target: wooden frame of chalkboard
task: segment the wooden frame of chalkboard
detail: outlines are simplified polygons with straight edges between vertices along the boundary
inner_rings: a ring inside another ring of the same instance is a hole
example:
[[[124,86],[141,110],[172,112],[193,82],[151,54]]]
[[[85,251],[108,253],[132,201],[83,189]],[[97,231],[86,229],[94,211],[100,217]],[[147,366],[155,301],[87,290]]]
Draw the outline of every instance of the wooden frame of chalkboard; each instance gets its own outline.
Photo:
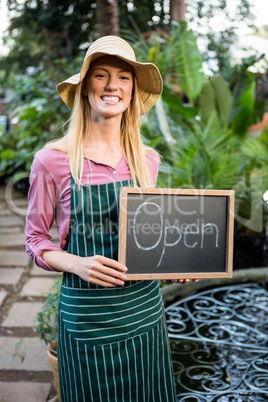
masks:
[[[235,192],[231,190],[167,189],[157,188],[147,189],[122,187],[120,191],[119,243],[118,261],[128,267],[127,276],[128,280],[151,279],[162,279],[227,278],[232,277],[233,255],[234,209]]]

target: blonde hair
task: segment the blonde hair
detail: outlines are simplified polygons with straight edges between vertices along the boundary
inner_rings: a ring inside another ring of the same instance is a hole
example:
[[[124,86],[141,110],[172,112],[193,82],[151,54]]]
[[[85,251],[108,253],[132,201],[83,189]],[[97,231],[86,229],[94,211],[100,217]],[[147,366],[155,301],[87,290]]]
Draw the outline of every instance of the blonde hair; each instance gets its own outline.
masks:
[[[140,132],[141,121],[140,116],[140,104],[135,76],[133,76],[133,86],[132,99],[128,107],[123,114],[121,124],[121,143],[124,156],[129,166],[132,178],[135,186],[140,185],[140,187],[149,187],[153,185],[153,180],[146,161],[146,156],[149,154],[157,156],[157,152],[143,144]],[[50,142],[45,145],[45,148],[56,149],[68,153],[70,170],[75,181],[80,187],[83,173],[84,159],[83,143],[90,130],[90,105],[87,97],[83,95],[82,90],[86,77],[77,86],[74,104],[70,118],[67,122],[68,126],[66,133],[62,138]]]

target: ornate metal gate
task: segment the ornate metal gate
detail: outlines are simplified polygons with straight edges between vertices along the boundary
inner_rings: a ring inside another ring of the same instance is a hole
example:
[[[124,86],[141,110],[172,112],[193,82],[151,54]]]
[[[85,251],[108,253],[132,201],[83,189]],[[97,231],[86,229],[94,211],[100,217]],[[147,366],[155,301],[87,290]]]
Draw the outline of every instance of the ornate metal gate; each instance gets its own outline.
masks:
[[[268,401],[268,291],[260,284],[245,284],[223,287],[205,291],[184,299],[170,306],[166,310],[168,330],[171,343],[173,361],[177,385],[178,401],[189,402],[261,402]]]

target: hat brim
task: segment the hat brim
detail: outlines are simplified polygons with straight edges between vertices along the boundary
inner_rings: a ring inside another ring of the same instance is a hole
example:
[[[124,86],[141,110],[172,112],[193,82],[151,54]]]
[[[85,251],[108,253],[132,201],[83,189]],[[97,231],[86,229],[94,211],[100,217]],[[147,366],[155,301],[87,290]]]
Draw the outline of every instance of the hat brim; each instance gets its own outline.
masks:
[[[141,114],[144,114],[153,107],[160,95],[163,87],[161,75],[157,67],[151,63],[142,63],[130,60],[120,55],[116,54],[116,56],[111,50],[111,53],[107,52],[97,52],[86,58],[79,74],[74,75],[57,85],[57,90],[64,103],[72,110],[77,86],[84,78],[93,61],[98,58],[107,55],[113,55],[121,59],[131,65],[135,73],[137,84],[139,97],[141,105]]]

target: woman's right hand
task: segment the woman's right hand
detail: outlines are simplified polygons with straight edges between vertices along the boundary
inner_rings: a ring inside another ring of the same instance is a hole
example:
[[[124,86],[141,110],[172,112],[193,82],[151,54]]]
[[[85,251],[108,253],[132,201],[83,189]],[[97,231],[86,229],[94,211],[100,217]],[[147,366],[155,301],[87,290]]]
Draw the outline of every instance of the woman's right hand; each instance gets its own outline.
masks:
[[[124,285],[124,281],[128,278],[125,274],[127,267],[126,267],[115,260],[100,255],[96,255],[91,257],[82,257],[76,256],[73,268],[73,272],[84,280],[88,282],[106,287],[113,287],[117,285]]]
[[[126,267],[115,260],[99,255],[87,257],[83,257],[60,251],[54,251],[44,250],[41,256],[50,266],[59,271],[73,273],[77,275],[82,279],[88,282],[106,287],[114,287],[117,285],[124,285],[124,281],[128,279],[125,274],[127,267]]]

